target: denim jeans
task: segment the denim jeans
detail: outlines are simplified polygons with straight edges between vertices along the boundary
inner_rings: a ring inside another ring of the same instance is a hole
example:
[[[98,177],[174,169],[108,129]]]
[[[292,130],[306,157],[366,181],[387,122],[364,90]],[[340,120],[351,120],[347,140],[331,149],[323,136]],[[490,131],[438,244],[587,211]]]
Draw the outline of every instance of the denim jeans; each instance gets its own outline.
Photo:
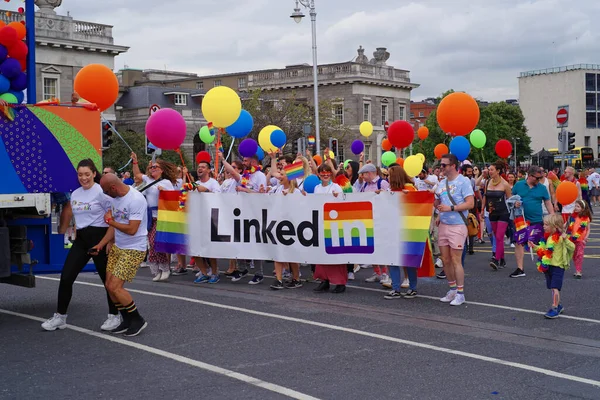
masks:
[[[389,273],[392,280],[392,288],[396,291],[400,291],[401,279],[401,267],[395,266],[389,266]],[[408,267],[406,268],[409,281],[409,286],[411,290],[416,290],[417,286],[417,268]]]

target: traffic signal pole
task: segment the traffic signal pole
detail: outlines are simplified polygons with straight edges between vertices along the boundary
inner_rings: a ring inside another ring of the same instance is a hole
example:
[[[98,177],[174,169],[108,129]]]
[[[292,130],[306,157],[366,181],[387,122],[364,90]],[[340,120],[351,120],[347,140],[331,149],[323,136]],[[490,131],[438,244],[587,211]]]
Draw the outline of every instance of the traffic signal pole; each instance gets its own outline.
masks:
[[[562,127],[561,130],[561,143],[562,141],[561,152],[562,156],[561,161],[561,173],[564,173],[565,168],[566,156],[566,150],[568,146],[567,141],[566,133],[564,127]]]

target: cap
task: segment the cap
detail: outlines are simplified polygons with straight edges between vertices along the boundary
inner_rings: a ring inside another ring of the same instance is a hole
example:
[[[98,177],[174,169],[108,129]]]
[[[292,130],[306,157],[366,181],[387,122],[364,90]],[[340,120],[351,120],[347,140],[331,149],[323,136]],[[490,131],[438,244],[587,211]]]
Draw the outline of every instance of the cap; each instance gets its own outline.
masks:
[[[372,164],[366,164],[357,172],[360,174],[368,172],[377,172],[377,168]]]
[[[388,170],[386,168],[382,168],[381,170],[381,174],[384,175],[389,175]]]

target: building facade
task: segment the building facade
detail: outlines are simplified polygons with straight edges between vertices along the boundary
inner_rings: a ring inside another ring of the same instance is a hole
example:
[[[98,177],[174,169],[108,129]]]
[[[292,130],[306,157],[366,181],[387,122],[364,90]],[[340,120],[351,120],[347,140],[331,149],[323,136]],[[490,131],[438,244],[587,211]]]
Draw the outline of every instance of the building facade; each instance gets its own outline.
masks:
[[[521,73],[519,79],[519,103],[525,118],[525,124],[532,140],[531,147],[534,152],[544,149],[558,148],[558,134],[561,129],[557,127],[556,116],[559,106],[569,105],[569,117],[567,130],[575,133],[575,147],[588,146],[593,149],[595,158],[600,154],[600,64],[577,64],[577,65],[525,72]]]

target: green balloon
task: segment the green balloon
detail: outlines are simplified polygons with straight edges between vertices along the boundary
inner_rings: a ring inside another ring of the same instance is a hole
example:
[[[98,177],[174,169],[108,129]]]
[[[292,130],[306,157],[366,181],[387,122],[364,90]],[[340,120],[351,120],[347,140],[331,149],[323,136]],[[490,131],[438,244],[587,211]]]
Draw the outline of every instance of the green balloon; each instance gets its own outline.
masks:
[[[345,170],[347,168],[349,164],[349,163],[353,160],[349,159],[343,162],[345,163],[343,165]]]
[[[212,143],[215,139],[215,135],[211,134],[210,130],[208,126],[204,126],[200,129],[199,134],[199,136],[202,142],[206,144],[208,144]]]
[[[395,153],[391,151],[386,151],[382,156],[382,164],[387,167],[388,166],[396,162],[396,155]]]
[[[486,143],[486,137],[485,133],[481,130],[477,129],[470,133],[470,141],[472,145],[476,148],[480,149],[484,147]]]
[[[0,94],[0,98],[8,103],[13,104],[17,104],[18,102],[18,98],[17,100],[16,96],[11,93],[5,93],[1,95]]]

